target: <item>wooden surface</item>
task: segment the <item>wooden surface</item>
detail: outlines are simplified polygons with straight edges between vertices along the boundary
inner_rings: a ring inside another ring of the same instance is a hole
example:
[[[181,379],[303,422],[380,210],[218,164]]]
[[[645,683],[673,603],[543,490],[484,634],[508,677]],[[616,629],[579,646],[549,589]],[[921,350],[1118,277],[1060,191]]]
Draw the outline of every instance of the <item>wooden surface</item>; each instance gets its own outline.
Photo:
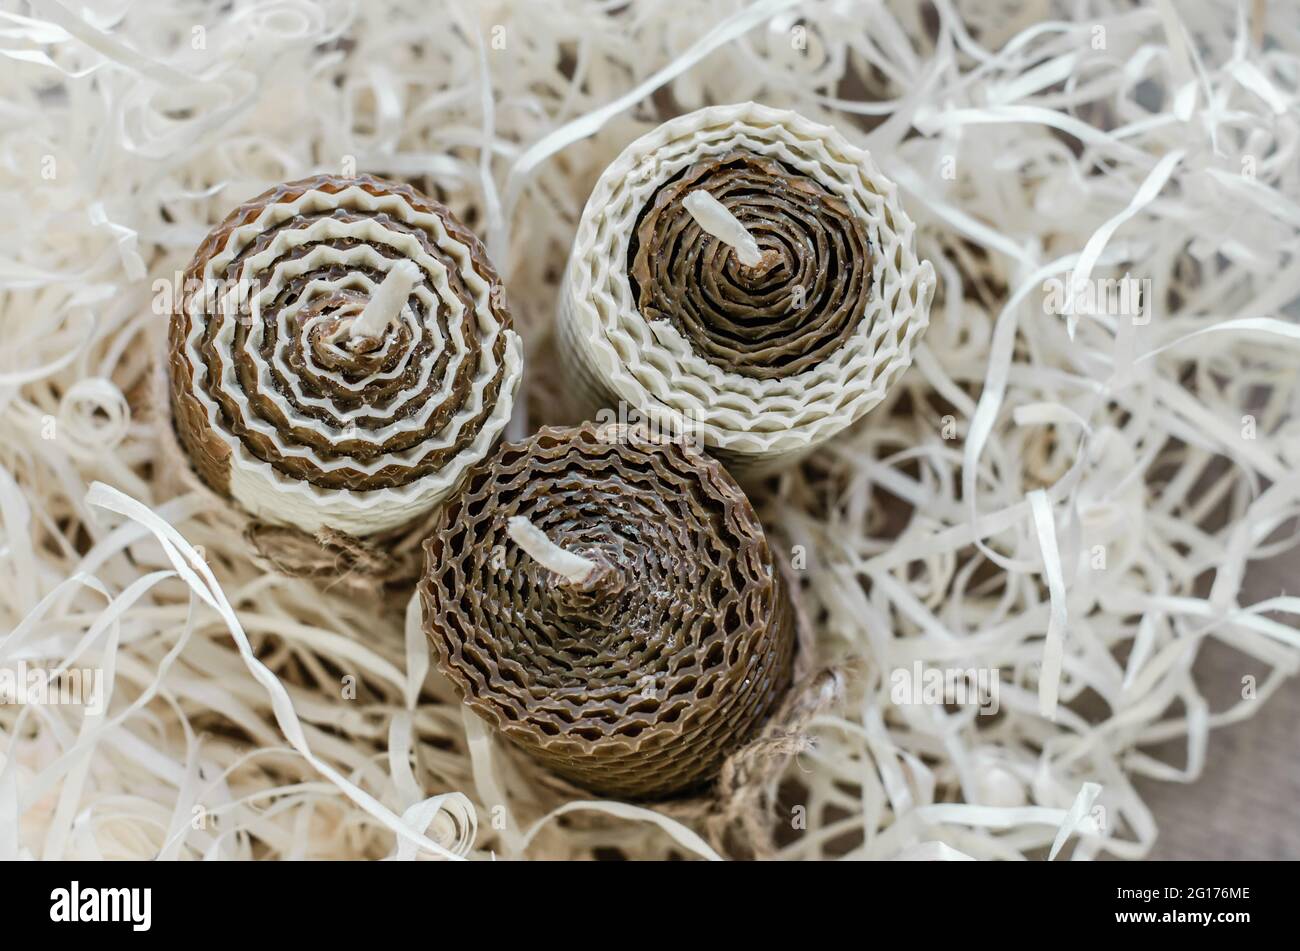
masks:
[[[1135,783],[1154,813],[1161,832],[1150,858],[1174,860],[1300,860],[1300,678],[1291,678],[1250,720],[1211,732],[1203,776],[1191,785],[1142,780]],[[1240,697],[1242,675],[1259,670],[1240,654],[1214,640],[1204,645],[1196,663],[1197,681],[1212,710],[1224,710]],[[1288,559],[1250,568],[1239,603],[1248,604],[1283,593],[1295,594],[1300,587],[1300,553],[1293,553]],[[1185,761],[1185,743],[1154,750],[1169,762],[1180,764]],[[1278,616],[1283,623],[1294,623],[1294,617]]]

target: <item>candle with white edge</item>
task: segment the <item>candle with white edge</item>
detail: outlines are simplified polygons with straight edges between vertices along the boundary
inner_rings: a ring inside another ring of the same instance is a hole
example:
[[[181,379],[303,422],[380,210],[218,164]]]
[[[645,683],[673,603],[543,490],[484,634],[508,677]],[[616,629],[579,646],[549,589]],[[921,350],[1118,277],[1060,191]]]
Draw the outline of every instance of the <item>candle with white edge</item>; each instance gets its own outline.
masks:
[[[605,406],[625,404],[644,418],[691,417],[705,446],[742,480],[750,482],[791,467],[806,454],[843,431],[881,402],[909,363],[927,322],[935,285],[934,267],[916,257],[916,228],[900,201],[898,187],[879,171],[872,157],[834,130],[791,112],[746,102],[706,107],[670,120],[632,143],[609,165],[589,194],[569,258],[558,305],[560,353],[578,406],[590,416]]]
[[[352,323],[349,329],[349,337],[380,337],[398,318],[409,297],[411,291],[421,278],[421,270],[416,264],[408,260],[399,260],[393,264],[386,276],[359,316]]]
[[[598,566],[591,560],[568,551],[552,542],[547,535],[535,526],[525,516],[513,516],[508,519],[507,530],[511,538],[538,563],[574,583],[581,583],[587,580]]]
[[[730,246],[743,265],[757,267],[762,262],[762,254],[756,240],[733,214],[709,192],[700,189],[690,192],[683,200],[683,206],[702,229]]]
[[[383,555],[340,571],[361,589],[418,570],[411,549],[429,510],[457,492],[464,472],[487,455],[507,424],[522,374],[522,342],[513,330],[499,279],[480,244],[448,209],[406,185],[369,176],[320,175],[278,186],[236,207],[207,235],[186,270],[186,286],[212,268],[223,270],[221,254],[243,260],[240,287],[296,288],[297,292],[257,296],[261,347],[243,347],[233,327],[243,316],[211,295],[193,293],[171,317],[166,364],[172,424],[185,459],[172,467],[186,477],[189,468],[232,509],[231,519],[253,518],[248,536],[255,549],[282,574],[325,577],[330,563],[346,567],[355,539],[372,539]],[[474,365],[442,358],[442,347],[427,344],[438,337],[481,341]],[[263,458],[259,440],[270,440],[294,465],[289,473]],[[231,412],[210,416],[206,408],[214,400]],[[435,295],[431,276],[445,272]],[[284,402],[290,390],[306,400]]]

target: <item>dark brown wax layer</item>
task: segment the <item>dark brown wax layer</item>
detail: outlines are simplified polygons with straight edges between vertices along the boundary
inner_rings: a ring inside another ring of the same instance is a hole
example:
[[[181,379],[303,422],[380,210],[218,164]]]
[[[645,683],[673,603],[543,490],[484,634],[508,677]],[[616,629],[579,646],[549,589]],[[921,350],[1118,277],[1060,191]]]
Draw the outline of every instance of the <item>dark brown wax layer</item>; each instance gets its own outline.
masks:
[[[794,649],[793,614],[760,523],[743,492],[718,463],[683,445],[620,435],[588,424],[576,429],[546,428],[521,443],[507,444],[469,472],[463,493],[440,509],[425,547],[427,569],[420,585],[424,621],[437,665],[471,709],[552,770],[597,793],[632,798],[658,798],[697,787],[713,778],[727,755],[753,736],[790,684]],[[527,518],[556,544],[600,566],[586,582],[571,583],[533,560],[507,535],[507,520],[517,514]]]
[[[300,333],[304,322],[315,316],[341,319],[359,314],[368,296],[362,291],[339,292],[313,301],[289,322],[289,340],[277,338],[276,317],[316,278],[336,279],[363,273],[378,285],[385,275],[378,267],[324,265],[292,279],[258,317],[265,330],[260,352],[268,359],[278,346],[286,346],[286,370],[274,368],[269,381],[258,380],[250,361],[234,361],[238,389],[250,402],[242,413],[233,394],[218,386],[228,357],[216,347],[217,336],[228,317],[210,300],[198,318],[204,323],[198,349],[207,372],[200,382],[184,351],[193,318],[180,306],[170,321],[169,338],[171,393],[178,436],[202,478],[218,492],[229,493],[229,449],[212,431],[194,390],[200,386],[217,402],[227,431],[236,433],[247,451],[289,477],[329,489],[369,490],[402,486],[438,470],[473,441],[492,412],[504,378],[505,334],[497,334],[494,347],[497,369],[488,386],[482,408],[462,428],[455,442],[408,465],[392,464],[369,474],[349,466],[326,470],[314,459],[280,453],[269,438],[248,426],[247,414],[271,425],[289,446],[310,446],[320,461],[341,459],[361,463],[409,449],[433,437],[471,401],[471,386],[484,357],[473,295],[458,271],[461,264],[437,246],[426,231],[377,211],[343,208],[297,215],[262,232],[214,278],[234,284],[246,259],[265,249],[279,231],[307,228],[324,215],[346,222],[371,217],[389,233],[412,235],[430,256],[446,265],[450,287],[464,309],[455,320],[470,352],[457,369],[449,392],[420,430],[394,435],[379,445],[335,436],[313,426],[292,425],[267,395],[270,389],[286,398],[299,414],[326,422],[331,413],[297,398],[284,374],[295,377],[305,397],[325,400],[331,409],[346,411],[365,406],[385,408],[401,393],[406,402],[396,415],[403,418],[422,409],[444,383],[451,353],[442,351],[423,390],[417,393],[421,359],[435,348],[434,326],[449,341],[452,317],[446,305],[429,315],[415,296],[408,298],[422,331],[416,339],[400,322],[384,332],[396,340],[359,340],[331,348],[326,338],[337,322],[324,320],[307,340]],[[292,202],[309,190],[336,193],[355,184],[373,195],[399,194],[417,211],[437,216],[451,236],[469,248],[473,270],[491,286],[490,305],[494,318],[506,329],[511,321],[498,278],[480,242],[446,207],[405,185],[365,176],[350,178],[324,175],[277,186],[231,212],[202,242],[184,274],[186,290],[200,287],[208,261],[221,252],[235,229],[256,219],[269,204]],[[391,370],[404,350],[413,350],[406,373],[390,380],[375,379],[357,391],[310,372],[306,348],[314,348],[316,361],[356,383],[375,370]],[[358,240],[340,238],[300,245],[250,278],[266,286],[274,270],[324,244],[341,249],[356,246]],[[234,352],[243,347],[251,328],[250,318],[236,319]],[[365,242],[387,258],[402,258],[400,249],[380,239]],[[392,421],[363,416],[355,422],[358,431],[380,429]]]
[[[772,379],[795,375],[825,360],[851,336],[864,313],[871,290],[870,245],[865,225],[845,202],[814,179],[769,158],[738,150],[694,164],[657,190],[641,210],[628,254],[628,272],[637,306],[646,321],[668,319],[704,360],[726,371],[760,379]],[[700,228],[682,202],[696,189],[706,190],[732,213],[756,239],[764,258],[757,266],[744,266],[729,246]]]

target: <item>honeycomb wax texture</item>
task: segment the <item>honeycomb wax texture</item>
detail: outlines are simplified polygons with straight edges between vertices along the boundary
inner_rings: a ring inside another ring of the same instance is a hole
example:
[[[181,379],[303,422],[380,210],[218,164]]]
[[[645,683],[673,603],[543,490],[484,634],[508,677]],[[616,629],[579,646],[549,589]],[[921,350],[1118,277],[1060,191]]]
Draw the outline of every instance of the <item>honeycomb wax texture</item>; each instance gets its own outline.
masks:
[[[467,467],[489,454],[508,420],[521,373],[522,352],[498,278],[480,242],[445,207],[407,186],[367,176],[351,178],[323,175],[277,186],[231,212],[202,242],[185,272],[183,292],[171,319],[167,344],[171,407],[178,439],[203,482],[256,518],[314,533],[326,528],[362,537],[396,528],[426,512],[454,489]],[[351,331],[379,290],[397,272],[413,275],[410,285],[400,280],[388,288],[401,310],[374,334]]]
[[[747,498],[720,464],[681,442],[657,441],[626,427],[544,428],[524,442],[503,444],[495,456],[472,469],[461,494],[441,508],[426,546],[426,570],[419,587],[424,622],[436,664],[473,711],[550,769],[595,793],[650,800],[692,790],[713,779],[726,756],[753,736],[790,686],[795,643],[793,614],[764,532]],[[588,578],[569,582],[531,558],[508,535],[508,519],[523,515],[555,544],[596,564]]]
[[[845,343],[854,328],[870,286],[870,245],[863,222],[853,216],[847,204],[812,178],[794,173],[779,162],[740,149],[698,161],[656,192],[640,213],[634,241],[628,250],[629,273],[640,313],[648,320],[667,319],[690,342],[692,350],[720,369],[762,379],[779,379],[816,365]],[[723,243],[702,230],[684,206],[684,196],[703,188],[739,218],[767,255],[758,264],[747,266]]]
[[[568,370],[589,407],[625,404],[666,432],[696,432],[733,473],[744,476],[780,470],[851,425],[882,400],[893,382],[911,363],[913,347],[926,327],[935,285],[934,268],[915,253],[915,226],[902,206],[896,186],[878,170],[870,155],[850,144],[838,131],[788,111],[745,103],[708,107],[673,119],[630,144],[604,172],[585,205],[559,301],[558,333]],[[758,264],[745,264],[729,244],[705,230],[686,207],[687,195],[707,191],[749,232],[762,254]]]

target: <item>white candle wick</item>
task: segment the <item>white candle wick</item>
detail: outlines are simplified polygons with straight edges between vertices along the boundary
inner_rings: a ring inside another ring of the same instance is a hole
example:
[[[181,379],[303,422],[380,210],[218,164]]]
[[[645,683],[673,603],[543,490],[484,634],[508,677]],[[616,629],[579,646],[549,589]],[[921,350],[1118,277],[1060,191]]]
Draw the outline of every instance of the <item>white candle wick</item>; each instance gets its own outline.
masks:
[[[683,200],[683,206],[702,229],[730,246],[742,264],[751,267],[757,267],[762,261],[762,255],[756,240],[733,214],[709,192],[703,189],[697,189],[688,193]]]
[[[508,519],[507,530],[511,538],[528,554],[540,564],[571,582],[578,583],[585,582],[598,567],[595,562],[566,550],[553,543],[546,534],[535,526],[525,516],[513,516]]]
[[[349,337],[379,337],[397,320],[413,288],[419,281],[422,273],[419,267],[411,261],[403,259],[394,263],[378,288],[349,328]]]

